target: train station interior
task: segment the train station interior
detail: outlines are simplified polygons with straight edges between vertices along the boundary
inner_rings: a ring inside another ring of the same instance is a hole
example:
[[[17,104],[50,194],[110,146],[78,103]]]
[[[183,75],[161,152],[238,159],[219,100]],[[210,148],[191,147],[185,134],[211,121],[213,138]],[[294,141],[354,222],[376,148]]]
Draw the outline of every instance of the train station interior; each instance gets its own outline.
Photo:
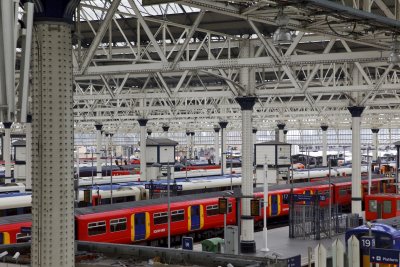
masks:
[[[400,266],[400,187],[398,170],[400,153],[400,19],[400,0],[108,0],[0,0],[0,266],[66,267],[113,266],[277,266],[336,266]]]

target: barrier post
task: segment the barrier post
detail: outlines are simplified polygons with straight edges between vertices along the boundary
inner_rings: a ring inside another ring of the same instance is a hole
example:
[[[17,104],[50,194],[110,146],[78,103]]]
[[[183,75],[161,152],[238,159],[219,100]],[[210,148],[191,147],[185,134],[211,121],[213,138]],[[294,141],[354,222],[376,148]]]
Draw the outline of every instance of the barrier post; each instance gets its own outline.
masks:
[[[342,242],[338,239],[336,239],[332,244],[332,267],[340,267],[344,266],[344,246]]]
[[[359,267],[360,265],[360,247],[358,239],[354,236],[354,235],[350,237],[347,242],[348,250],[348,259],[349,267]]]
[[[315,267],[326,267],[327,265],[327,253],[326,249],[322,244],[318,244],[315,248],[314,250],[315,260]]]

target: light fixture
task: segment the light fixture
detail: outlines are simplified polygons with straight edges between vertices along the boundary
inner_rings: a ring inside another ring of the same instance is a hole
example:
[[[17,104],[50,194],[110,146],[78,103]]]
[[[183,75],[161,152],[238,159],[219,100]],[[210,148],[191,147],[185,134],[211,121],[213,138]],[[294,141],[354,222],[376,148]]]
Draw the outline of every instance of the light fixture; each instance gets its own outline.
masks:
[[[394,36],[393,40],[393,44],[391,53],[390,54],[388,60],[391,63],[400,63],[400,45],[399,41],[398,41],[396,36]]]
[[[278,44],[287,43],[291,43],[293,40],[293,35],[291,31],[287,27],[287,26],[289,22],[289,17],[285,14],[283,12],[283,8],[281,8],[278,12],[275,22],[276,23],[278,27],[274,33],[272,39],[273,39],[273,43]]]

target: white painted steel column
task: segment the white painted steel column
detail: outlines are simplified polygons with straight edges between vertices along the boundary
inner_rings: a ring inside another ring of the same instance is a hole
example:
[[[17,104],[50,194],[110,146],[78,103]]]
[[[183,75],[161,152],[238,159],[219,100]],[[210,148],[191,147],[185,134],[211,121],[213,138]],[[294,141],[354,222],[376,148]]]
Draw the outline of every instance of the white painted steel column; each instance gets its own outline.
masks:
[[[255,157],[254,152],[254,146],[257,142],[257,135],[256,135],[258,130],[257,128],[253,128],[252,131],[253,135],[252,139],[253,143],[252,142],[251,152],[253,167],[254,168],[255,164],[254,157],[255,159],[254,155]]]
[[[194,151],[194,138],[195,132],[191,131],[193,132],[190,132],[190,142],[192,154],[192,158],[194,159],[195,158]]]
[[[256,97],[237,97],[236,100],[241,107],[242,113],[242,184],[241,191],[243,197],[241,201],[242,212],[241,221],[241,253],[252,253],[256,251],[256,245],[254,239],[254,221],[252,216],[251,218],[250,199],[253,195],[253,158],[251,154],[253,142],[252,137],[252,114]]]
[[[225,155],[227,148],[227,139],[226,128],[228,124],[228,122],[226,121],[220,121],[219,123],[221,130],[221,158],[221,171],[222,175],[227,173],[226,158],[226,153]]]
[[[283,130],[284,138],[284,142],[287,143],[287,136],[288,130],[284,129],[286,130]]]
[[[146,127],[148,120],[149,119],[142,118],[137,120],[140,126],[140,180],[143,181],[147,181],[146,168],[146,138],[147,140],[146,131]]]
[[[326,125],[321,125],[322,135],[322,142],[323,148],[322,153],[323,151],[322,158],[323,162],[322,163],[323,166],[327,166],[327,132],[328,126]]]
[[[32,115],[28,113],[25,126],[26,136],[26,174],[25,176],[26,178],[25,182],[26,190],[31,190],[32,188],[32,137]]]
[[[11,130],[12,122],[3,122],[4,130],[5,132],[3,142],[3,159],[5,163],[5,183],[10,183],[11,181],[11,154]]]
[[[278,123],[277,126],[279,130],[279,142],[284,142],[284,134],[283,132],[286,125],[284,124],[286,123]]]
[[[378,156],[378,149],[379,143],[378,136],[379,130],[378,128],[374,128],[370,130],[372,131],[372,144],[374,148],[372,155],[372,160],[375,161],[377,160]]]
[[[34,267],[74,266],[74,240],[75,236],[74,217],[74,175],[73,171],[74,151],[73,95],[71,25],[61,21],[37,21],[35,25],[32,59],[33,78],[32,83],[32,109],[33,113],[32,130],[32,227],[31,264]]]
[[[101,157],[102,139],[102,129],[103,125],[101,124],[97,124],[95,125],[96,129],[96,168],[97,176],[102,176],[102,164]]]
[[[219,165],[219,134],[220,128],[218,126],[214,126],[214,157],[214,161],[215,165]]]
[[[186,131],[187,141],[186,139],[187,145],[187,160],[192,159],[191,143],[191,140],[190,131]]]
[[[356,106],[348,107],[348,109],[351,114],[352,118],[352,208],[351,210],[353,214],[357,213],[357,214],[361,215],[362,209],[361,180],[361,161],[360,138],[360,131],[361,115],[365,107]]]

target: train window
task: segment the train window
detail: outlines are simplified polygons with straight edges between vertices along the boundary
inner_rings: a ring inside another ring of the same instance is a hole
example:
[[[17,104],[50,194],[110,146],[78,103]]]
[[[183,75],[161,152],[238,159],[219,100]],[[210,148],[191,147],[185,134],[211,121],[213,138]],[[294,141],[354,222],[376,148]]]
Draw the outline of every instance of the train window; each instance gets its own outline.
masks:
[[[218,215],[219,213],[218,205],[210,205],[206,207],[206,212],[207,216],[211,216]]]
[[[391,213],[392,211],[392,201],[384,201],[383,204],[384,208],[383,206],[383,212],[386,213]]]
[[[232,205],[230,202],[228,205],[228,213],[231,213],[232,211]]]
[[[29,242],[31,239],[31,234],[29,233],[17,233],[16,236],[16,242],[19,243]]]
[[[172,211],[171,214],[171,220],[172,222],[183,221],[184,219],[184,210],[175,210],[177,211]]]
[[[400,211],[400,200],[397,200],[397,211]]]
[[[167,223],[168,221],[168,217],[167,212],[161,212],[159,213],[155,213],[153,216],[154,225],[163,224]]]
[[[339,190],[339,195],[342,196],[346,196],[347,194],[347,188],[344,188]]]
[[[376,212],[377,210],[377,200],[369,200],[369,211],[372,212]]]
[[[113,232],[123,231],[127,229],[127,219],[125,218],[119,218],[121,219],[116,219],[110,220],[110,231]]]
[[[89,223],[88,226],[88,234],[89,236],[98,235],[106,233],[106,225],[105,221],[98,221],[100,222]]]

